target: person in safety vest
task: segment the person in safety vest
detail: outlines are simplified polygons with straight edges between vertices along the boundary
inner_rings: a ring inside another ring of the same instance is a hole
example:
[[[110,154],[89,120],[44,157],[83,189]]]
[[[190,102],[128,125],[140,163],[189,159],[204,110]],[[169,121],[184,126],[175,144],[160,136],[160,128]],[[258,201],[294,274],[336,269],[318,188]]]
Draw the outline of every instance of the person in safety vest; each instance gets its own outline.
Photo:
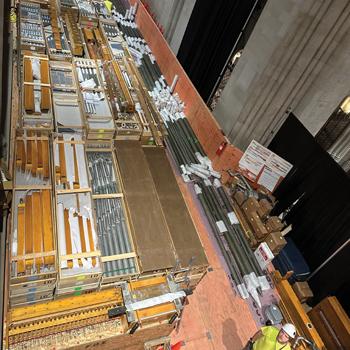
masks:
[[[257,350],[291,350],[291,341],[295,338],[296,334],[296,327],[292,324],[288,323],[283,325],[281,329],[279,329],[273,326],[266,326],[261,328],[250,340],[248,344],[248,349]]]

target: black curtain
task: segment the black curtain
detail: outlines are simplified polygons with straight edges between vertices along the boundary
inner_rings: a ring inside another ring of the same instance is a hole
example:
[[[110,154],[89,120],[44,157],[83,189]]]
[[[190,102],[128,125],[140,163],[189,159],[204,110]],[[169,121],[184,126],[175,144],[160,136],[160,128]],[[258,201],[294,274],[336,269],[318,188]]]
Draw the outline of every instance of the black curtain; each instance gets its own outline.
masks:
[[[290,235],[302,252],[312,271],[320,265],[350,238],[350,179],[344,171],[318,143],[302,124],[294,115],[290,114],[270,144],[268,148],[292,164],[293,168],[274,193],[278,201],[273,213],[277,215],[289,208],[299,197],[300,199],[290,211],[286,218],[287,223],[294,225]],[[349,251],[349,245],[345,250],[310,280],[317,301],[327,295],[339,293],[339,299],[347,290],[350,296],[349,282],[350,276],[350,255],[344,253]]]
[[[208,1],[198,0],[194,7],[177,55],[177,57],[205,102],[207,101],[223,68],[224,68],[236,41],[254,5],[255,0],[224,0]],[[265,3],[266,1],[259,1],[261,8]]]

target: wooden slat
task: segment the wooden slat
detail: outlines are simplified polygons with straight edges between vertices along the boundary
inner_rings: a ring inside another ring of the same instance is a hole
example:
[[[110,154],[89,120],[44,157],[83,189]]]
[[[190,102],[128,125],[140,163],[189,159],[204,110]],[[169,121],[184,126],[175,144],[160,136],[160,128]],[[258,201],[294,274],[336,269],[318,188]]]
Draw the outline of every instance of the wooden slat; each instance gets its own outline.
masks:
[[[33,140],[27,140],[27,156],[25,168],[26,171],[31,171],[32,165],[32,146],[34,142]]]
[[[119,303],[123,302],[122,296],[120,288],[113,288],[78,296],[72,296],[68,298],[56,300],[44,303],[17,308],[10,309],[10,318],[13,323],[46,316],[51,316],[58,313],[69,312],[76,309],[80,309],[90,307],[96,307],[96,305],[111,303]]]
[[[22,170],[23,172],[25,171],[26,159],[26,154],[25,145],[23,140],[17,140],[16,143],[16,150],[17,148],[16,155],[16,166]]]
[[[66,167],[65,150],[64,143],[58,143],[59,153],[60,174],[60,179],[62,183],[66,183],[67,181]]]
[[[41,87],[41,107],[40,107],[42,111],[48,111],[50,108],[50,88],[48,87]],[[44,84],[49,84],[49,65],[48,61],[44,60],[41,60],[40,63],[41,79],[41,83]]]
[[[42,220],[43,226],[43,237],[44,247],[43,251],[46,252],[54,250],[53,237],[52,215],[50,190],[42,190],[42,214],[43,222]],[[44,258],[44,265],[53,265],[55,260],[54,256],[49,256]]]
[[[49,155],[48,142],[47,140],[43,140],[41,143],[42,148],[42,152],[43,170],[43,177],[46,178],[44,179],[49,178]]]
[[[38,176],[37,175],[38,161],[38,156],[37,145],[35,141],[32,141],[32,163],[31,172],[34,177]]]
[[[38,140],[37,141],[37,150],[38,166],[37,171],[38,175],[42,176],[43,174],[43,160],[42,145],[42,141]]]
[[[32,222],[33,226],[33,230],[34,236],[33,234],[34,242],[34,253],[41,253],[43,249],[43,240],[42,227],[43,229],[42,222],[42,217],[41,212],[42,214],[41,192],[34,192],[32,196],[33,198],[33,217]],[[35,261],[38,273],[40,271],[41,267],[43,264],[43,259],[41,258],[36,258]]]
[[[24,254],[25,234],[25,206],[24,202],[20,202],[17,209],[17,255],[22,255]],[[24,261],[22,260],[17,262],[17,274],[21,274],[25,272],[25,268]]]
[[[25,199],[25,250],[25,254],[29,254],[33,253],[33,235],[32,216],[33,214],[32,209],[32,195],[27,195]],[[33,262],[32,258],[25,261],[26,269],[31,269]]]
[[[68,209],[64,209],[64,220],[65,232],[66,250],[66,254],[72,254],[72,247],[71,236],[69,220],[69,213]],[[73,267],[73,263],[72,261],[68,261],[67,263],[69,268],[71,268]]]
[[[132,289],[133,290],[148,287],[160,284],[165,284],[166,282],[166,277],[162,276],[157,277],[144,279],[142,279],[135,281],[130,282],[130,285]]]
[[[25,85],[24,88],[24,107],[26,111],[30,112],[34,112],[35,108],[34,103],[34,86],[32,85]],[[28,58],[24,58],[24,81],[27,82],[33,82],[33,78],[32,63],[30,59]]]
[[[86,252],[86,245],[84,231],[83,220],[82,216],[79,215],[78,217],[79,225],[80,238],[81,244],[82,252]]]
[[[91,223],[90,219],[87,219],[88,234],[89,240],[90,251],[93,251],[95,248],[93,237]],[[92,260],[92,265],[95,266],[96,266],[96,258],[93,257]]]
[[[79,175],[78,166],[77,156],[76,149],[76,144],[72,144],[73,151],[74,167],[74,175],[75,181],[73,183],[73,188],[75,189],[79,189],[80,187]]]
[[[137,311],[138,316],[140,320],[147,318],[153,317],[157,317],[158,315],[167,313],[176,312],[176,309],[173,303],[165,303],[167,304],[163,304],[143,309]]]

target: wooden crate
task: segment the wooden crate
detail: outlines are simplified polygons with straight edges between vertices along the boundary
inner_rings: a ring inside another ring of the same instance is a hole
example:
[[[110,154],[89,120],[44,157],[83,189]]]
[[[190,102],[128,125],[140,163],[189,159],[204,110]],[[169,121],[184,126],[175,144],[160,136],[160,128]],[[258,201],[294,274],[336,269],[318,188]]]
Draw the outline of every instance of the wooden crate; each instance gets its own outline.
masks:
[[[53,126],[53,118],[51,94],[51,87],[48,56],[44,55],[23,55],[23,73],[22,77],[23,89],[20,93],[20,98],[22,109],[22,114],[23,118],[19,121],[21,126],[28,128],[39,129],[47,129],[52,130]]]
[[[57,275],[56,252],[56,239],[53,216],[52,193],[48,188],[43,190],[15,190],[12,205],[13,216],[11,226],[10,244],[11,248],[10,253],[10,289],[14,284],[18,288],[18,284],[51,279],[55,279]]]
[[[10,305],[11,307],[28,305],[35,304],[39,302],[43,302],[48,301],[53,299],[53,293],[52,289],[47,291],[41,291],[33,293],[29,293],[22,295],[20,295],[10,298]]]
[[[30,130],[26,132],[17,132],[17,135],[15,143],[15,159],[13,172],[14,176],[14,188],[16,189],[51,188],[52,185],[51,180],[51,152],[50,141],[47,133]]]
[[[89,293],[96,291],[99,287],[99,282],[95,282],[97,283],[87,284],[83,284],[65,288],[59,288],[56,292],[56,299],[60,298],[61,297],[68,297],[72,295],[77,296],[77,295],[81,295]]]
[[[308,315],[313,323],[325,344],[328,349],[350,349],[350,319],[336,297],[331,296],[324,299],[309,311]]]
[[[44,29],[44,34],[46,42],[47,50],[50,59],[54,60],[63,61],[71,61],[72,55],[66,35],[64,28],[61,22],[61,19],[58,15],[58,9],[55,3],[51,3],[51,6],[47,10],[42,8],[41,14],[42,14]]]
[[[20,20],[20,30],[19,28],[20,35],[20,50],[26,50],[32,52],[40,53],[44,54],[46,50],[45,40],[42,27],[41,18],[39,22],[26,20]],[[30,35],[26,34],[35,31],[36,35],[35,39]]]
[[[103,264],[103,269],[102,284],[109,283],[125,280],[129,280],[130,276],[139,274],[139,269],[128,216],[123,197],[121,182],[115,158],[112,149],[90,148],[87,152],[87,156],[89,164],[89,168],[91,179],[96,221],[97,223],[97,232],[100,244],[104,251],[111,249],[110,245],[115,245],[113,255],[109,255],[101,256],[101,261]],[[116,228],[116,233],[120,231],[120,235],[116,236],[110,232],[108,226],[104,227],[104,221],[99,219],[101,216],[100,211],[105,212],[104,209],[112,210],[112,204],[119,204],[119,210],[116,210],[116,215],[108,215],[106,220],[110,221],[110,225],[116,225],[119,229],[123,229],[123,233]],[[122,227],[119,226],[117,213],[122,214],[125,222]],[[107,175],[101,179],[99,171]],[[110,271],[119,270],[119,273],[114,273]],[[110,244],[106,245],[108,240],[110,238]],[[122,269],[127,269],[124,271],[120,271]],[[102,163],[104,167],[102,171]]]
[[[121,33],[118,28],[116,23],[113,19],[112,21],[105,19],[101,19],[100,17],[99,22],[99,26],[103,35],[108,43],[109,49],[113,57],[118,60],[121,59],[124,55],[124,47],[122,46],[126,45],[126,44]]]
[[[115,126],[110,104],[105,93],[102,79],[95,61],[88,59],[82,59],[74,58],[74,65],[76,78],[79,83],[79,97],[84,118],[86,130],[87,130],[87,139],[92,140],[104,140],[113,139],[115,131]]]
[[[57,230],[58,242],[58,269],[59,273],[58,290],[63,286],[74,286],[77,282],[85,279],[90,282],[93,278],[98,283],[102,272],[100,258],[100,252],[96,233],[94,216],[92,210],[92,198],[89,192],[56,194],[56,201]]]
[[[80,0],[78,4],[79,12],[79,22],[81,26],[93,27],[97,27],[98,25],[98,18],[97,18],[94,6],[88,1],[86,0]]]
[[[55,278],[50,278],[48,279],[43,279],[36,281],[32,281],[21,283],[11,285],[10,292],[10,296],[13,295],[23,294],[27,293],[31,291],[42,290],[49,290],[49,289],[53,290],[56,286],[57,279]]]
[[[65,193],[86,192],[90,192],[90,183],[87,169],[87,165],[85,153],[85,144],[80,134],[75,134],[65,133],[56,135],[53,141],[53,168],[56,193]]]

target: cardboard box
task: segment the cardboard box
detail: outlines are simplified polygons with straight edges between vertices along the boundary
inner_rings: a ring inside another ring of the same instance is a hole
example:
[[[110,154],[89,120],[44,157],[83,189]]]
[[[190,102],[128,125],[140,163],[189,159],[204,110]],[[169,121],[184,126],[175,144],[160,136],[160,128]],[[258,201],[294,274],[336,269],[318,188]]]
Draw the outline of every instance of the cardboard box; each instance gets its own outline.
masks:
[[[263,270],[267,268],[268,264],[271,262],[274,257],[273,253],[271,251],[268,246],[265,242],[262,242],[254,252],[256,259],[260,266]]]
[[[269,217],[266,222],[266,228],[268,232],[273,232],[280,231],[282,230],[284,226],[279,218],[275,216],[271,216],[273,217]]]
[[[242,206],[245,200],[245,194],[243,193],[244,192],[238,191],[234,194],[234,198],[236,202],[237,202],[239,206]]]
[[[269,235],[265,237],[264,242],[266,242],[269,247],[275,256],[279,254],[279,253],[284,247],[287,243],[287,242],[283,236],[282,235],[280,231],[275,231],[277,232],[272,232],[268,234]]]
[[[265,237],[268,233],[268,232],[265,227],[259,216],[256,212],[251,212],[247,217],[251,226],[252,226],[253,230],[253,232],[256,238],[261,239]]]
[[[259,202],[259,208],[257,212],[258,212],[258,214],[261,218],[265,218],[266,216],[270,214],[270,213],[273,208],[273,207],[270,202],[266,199],[261,199]]]
[[[307,282],[295,282],[292,286],[294,291],[301,303],[303,303],[307,301],[311,298],[313,297],[313,293],[309,286]]]
[[[259,207],[259,203],[257,199],[253,197],[249,197],[245,202],[244,205],[247,206],[250,211],[256,211],[258,210],[260,206]]]

